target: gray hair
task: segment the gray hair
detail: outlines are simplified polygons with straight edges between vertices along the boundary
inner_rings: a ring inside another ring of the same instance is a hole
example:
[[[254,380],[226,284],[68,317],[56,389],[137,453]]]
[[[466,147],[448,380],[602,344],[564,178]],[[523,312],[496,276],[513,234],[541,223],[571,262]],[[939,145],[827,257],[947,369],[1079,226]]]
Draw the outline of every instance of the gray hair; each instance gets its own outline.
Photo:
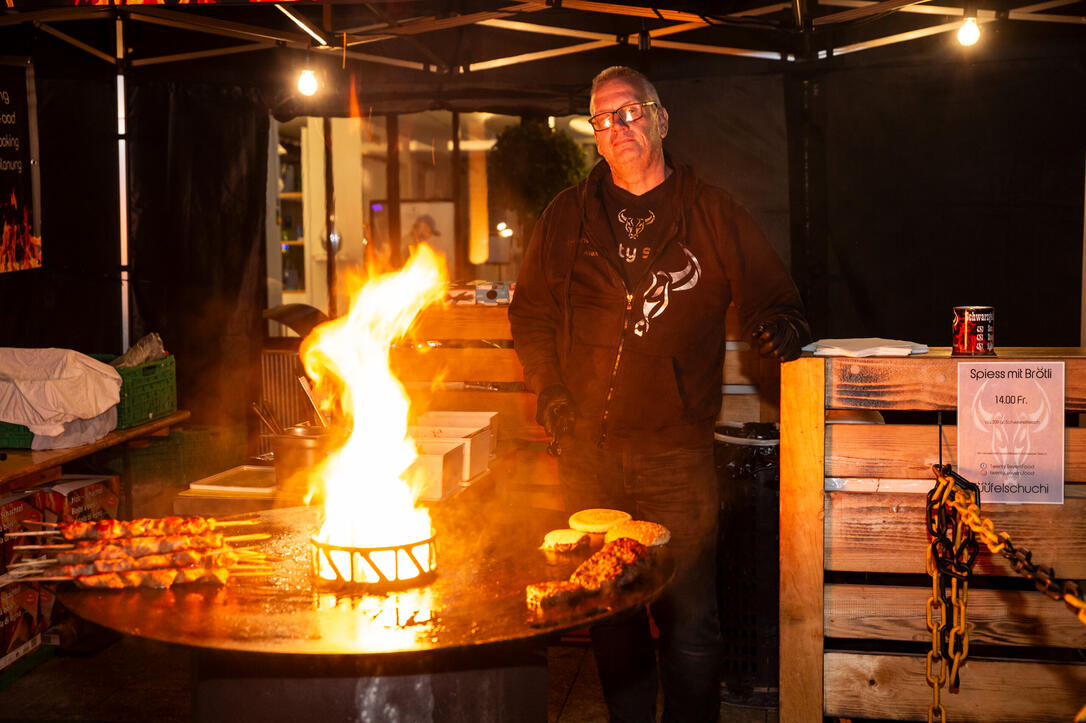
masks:
[[[662,107],[659,95],[654,85],[644,74],[632,68],[625,66],[612,66],[603,70],[594,77],[591,87],[591,96],[593,98],[599,86],[605,82],[616,80],[623,80],[637,89],[642,96],[646,96],[656,103],[657,107]]]

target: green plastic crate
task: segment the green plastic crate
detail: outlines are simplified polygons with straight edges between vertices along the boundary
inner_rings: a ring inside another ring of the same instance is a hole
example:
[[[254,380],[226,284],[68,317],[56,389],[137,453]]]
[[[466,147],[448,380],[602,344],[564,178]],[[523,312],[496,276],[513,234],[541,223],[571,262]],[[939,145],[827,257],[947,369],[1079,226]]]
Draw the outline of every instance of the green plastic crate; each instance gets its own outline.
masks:
[[[169,355],[163,359],[132,367],[117,367],[122,379],[118,409],[117,429],[131,428],[170,414],[177,410],[176,363],[174,355]]]
[[[31,447],[34,435],[26,426],[3,422],[0,422],[0,448],[15,448],[28,449]]]

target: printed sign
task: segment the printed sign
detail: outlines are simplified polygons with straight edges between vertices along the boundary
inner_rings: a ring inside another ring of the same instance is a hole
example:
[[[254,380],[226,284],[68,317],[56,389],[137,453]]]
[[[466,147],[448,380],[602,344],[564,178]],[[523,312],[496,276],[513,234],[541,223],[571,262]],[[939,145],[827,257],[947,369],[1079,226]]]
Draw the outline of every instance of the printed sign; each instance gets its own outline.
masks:
[[[962,363],[958,365],[958,400],[957,455],[959,473],[981,487],[981,502],[1062,504],[1064,480],[1064,362],[1021,362]]]
[[[38,173],[32,71],[26,63],[15,64],[0,62],[0,272],[37,268],[42,265],[41,240],[38,213]]]

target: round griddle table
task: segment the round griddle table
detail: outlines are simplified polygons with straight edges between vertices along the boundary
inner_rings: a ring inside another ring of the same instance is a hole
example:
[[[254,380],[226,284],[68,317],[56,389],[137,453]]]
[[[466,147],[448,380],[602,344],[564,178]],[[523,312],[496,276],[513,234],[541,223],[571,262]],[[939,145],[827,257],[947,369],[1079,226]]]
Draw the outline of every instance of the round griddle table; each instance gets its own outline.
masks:
[[[344,595],[320,590],[311,577],[309,538],[318,523],[319,510],[304,507],[258,512],[259,526],[236,528],[238,532],[266,531],[271,537],[253,545],[267,554],[274,572],[260,577],[232,577],[226,586],[181,585],[168,590],[87,591],[70,588],[60,590],[60,600],[77,615],[118,632],[195,648],[194,718],[210,720],[406,720],[417,721],[546,720],[546,644],[555,634],[583,627],[638,608],[655,599],[673,577],[673,563],[665,550],[635,583],[608,595],[591,597],[538,619],[525,606],[525,586],[536,581],[565,579],[588,554],[546,555],[537,548],[546,530],[566,526],[565,515],[548,511],[510,508],[475,496],[464,495],[430,508],[437,544],[437,576],[426,586],[383,594]]]

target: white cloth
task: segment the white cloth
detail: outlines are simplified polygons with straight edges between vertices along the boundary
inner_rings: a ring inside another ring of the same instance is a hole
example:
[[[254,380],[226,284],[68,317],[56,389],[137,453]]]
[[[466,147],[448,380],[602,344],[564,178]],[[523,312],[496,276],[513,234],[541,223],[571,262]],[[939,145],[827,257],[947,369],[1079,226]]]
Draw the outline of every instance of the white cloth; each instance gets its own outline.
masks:
[[[816,341],[803,347],[803,351],[813,352],[815,356],[841,356],[856,357],[879,356],[906,356],[926,353],[930,350],[927,345],[921,344],[915,342],[877,338],[850,338],[848,339],[825,339]]]
[[[92,420],[118,404],[122,380],[118,371],[106,364],[73,350],[50,348],[46,349],[0,348],[0,421],[27,426],[33,434],[54,437],[63,433],[67,424],[76,420]]]

